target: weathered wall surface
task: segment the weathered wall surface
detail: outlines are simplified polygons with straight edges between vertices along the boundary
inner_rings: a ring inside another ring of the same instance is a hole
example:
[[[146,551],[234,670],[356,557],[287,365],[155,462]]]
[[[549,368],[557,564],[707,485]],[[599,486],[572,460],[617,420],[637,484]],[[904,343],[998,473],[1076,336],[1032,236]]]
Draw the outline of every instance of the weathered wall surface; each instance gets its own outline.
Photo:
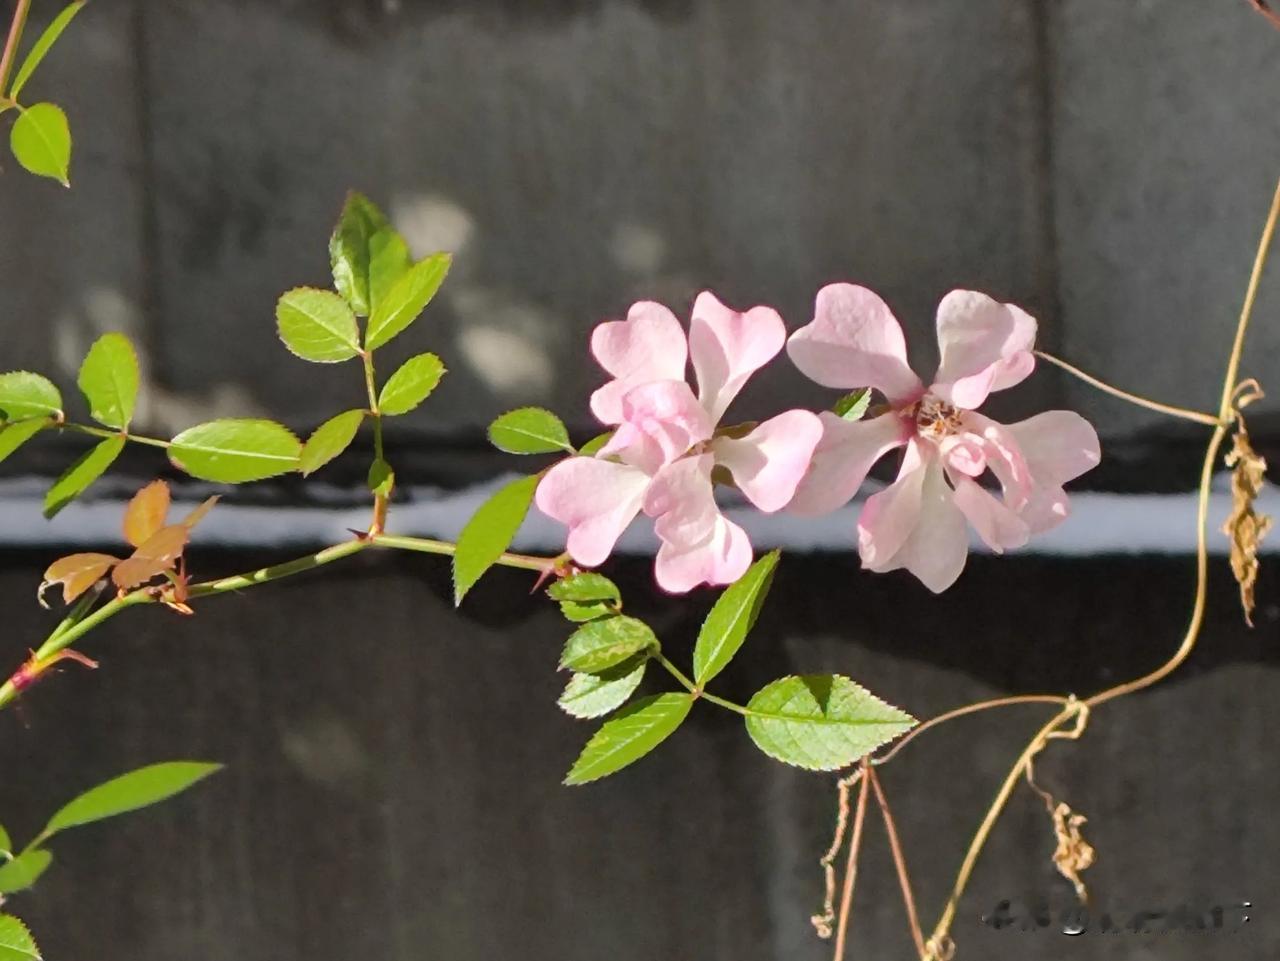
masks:
[[[947,288],[972,285],[1027,305],[1042,318],[1041,343],[1131,387],[1182,402],[1209,405],[1271,184],[1280,123],[1270,92],[1280,87],[1280,58],[1266,24],[1242,3],[1169,0],[1123,5],[1075,0],[916,0],[906,3],[753,0],[327,3],[122,0],[82,16],[40,84],[68,104],[79,146],[72,194],[7,176],[0,194],[0,255],[6,270],[34,280],[0,290],[3,361],[73,372],[81,347],[102,327],[129,328],[147,346],[152,420],[174,429],[213,413],[270,413],[306,428],[361,392],[349,369],[312,369],[285,354],[273,336],[273,300],[290,285],[326,281],[325,238],[347,187],[359,187],[386,204],[420,249],[457,250],[456,270],[426,320],[388,354],[435,348],[454,371],[431,405],[405,422],[416,430],[467,434],[512,403],[545,403],[579,424],[598,373],[584,352],[588,328],[643,296],[684,308],[703,286],[738,304],[776,303],[793,326],[808,321],[814,290],[832,279],[856,279],[883,291],[903,316],[923,367],[932,363],[931,310]],[[1018,411],[1061,400],[1098,417],[1112,437],[1153,421],[1046,371],[1005,403]],[[775,409],[779,400],[827,400],[783,365],[752,386],[743,411]],[[1258,325],[1252,368],[1276,374],[1278,325]],[[1280,280],[1271,279],[1261,302],[1274,315]]]
[[[539,961],[817,961],[830,956],[807,925],[822,896],[816,858],[830,840],[834,779],[785,768],[758,754],[736,716],[704,706],[654,755],[608,781],[572,790],[557,783],[594,725],[567,719],[552,704],[564,678],[553,667],[568,626],[515,573],[495,572],[459,615],[450,609],[447,568],[436,560],[367,555],[346,569],[203,604],[194,619],[139,611],[105,627],[90,648],[103,668],[65,671],[0,720],[0,810],[13,833],[25,836],[76,788],[136,765],[174,756],[219,759],[229,768],[188,796],[148,813],[58,839],[56,864],[36,891],[12,904],[44,937],[47,957],[109,961],[347,961],[472,961],[504,956]],[[1175,682],[1097,711],[1080,744],[1057,743],[1037,765],[1039,780],[1084,813],[1100,859],[1088,875],[1095,907],[1118,913],[1253,900],[1258,910],[1244,933],[1151,936],[988,931],[978,918],[1006,897],[1049,896],[1066,905],[1070,889],[1049,863],[1054,839],[1041,801],[1021,786],[981,862],[956,922],[962,958],[996,961],[1238,961],[1276,957],[1280,938],[1271,896],[1280,881],[1273,801],[1280,783],[1272,755],[1280,679],[1275,640],[1280,608],[1267,606],[1254,633],[1241,625],[1231,581],[1216,567],[1204,644]],[[1190,572],[1186,559],[1072,562],[975,560],[958,586],[936,601],[910,580],[855,575],[851,558],[788,557],[750,643],[716,685],[727,696],[744,698],[771,679],[793,672],[842,671],[927,717],[976,699],[1041,689],[1091,691],[1151,668],[1175,646],[1185,622]],[[963,721],[923,736],[883,771],[927,921],[935,919],[971,836],[1006,770],[1046,714],[1023,707]],[[883,832],[873,819],[855,913],[860,957],[892,961],[911,955]],[[655,625],[671,658],[686,663],[703,609],[654,596],[647,564],[631,560],[615,568],[631,609]],[[11,552],[0,576],[13,637],[35,638],[51,616],[11,599],[28,597],[39,557]],[[201,569],[211,575],[267,560],[202,553]],[[1274,599],[1280,582],[1271,572],[1259,590]],[[979,609],[981,629],[955,633]]]

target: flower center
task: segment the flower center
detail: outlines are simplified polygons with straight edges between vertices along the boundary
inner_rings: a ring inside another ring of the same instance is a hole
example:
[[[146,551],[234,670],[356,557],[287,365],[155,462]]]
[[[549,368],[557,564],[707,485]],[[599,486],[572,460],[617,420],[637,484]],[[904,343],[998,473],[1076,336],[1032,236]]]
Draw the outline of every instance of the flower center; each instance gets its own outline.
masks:
[[[914,420],[917,434],[938,441],[961,430],[961,410],[930,394],[926,394],[923,398],[908,410]]]

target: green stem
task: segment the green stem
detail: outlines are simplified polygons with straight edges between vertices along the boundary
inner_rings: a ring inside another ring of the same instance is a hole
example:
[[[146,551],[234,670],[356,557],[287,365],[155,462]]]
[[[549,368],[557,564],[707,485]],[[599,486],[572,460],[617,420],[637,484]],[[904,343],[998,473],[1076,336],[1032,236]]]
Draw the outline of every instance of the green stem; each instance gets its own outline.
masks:
[[[690,679],[659,651],[655,651],[652,655],[653,659],[666,669],[685,689],[696,696],[701,696],[702,694],[692,680]]]
[[[673,663],[659,651],[655,651],[651,656],[683,687],[697,698],[700,698],[743,716],[752,716],[752,712],[740,705],[700,689],[697,684],[686,675]]]
[[[376,534],[367,539],[375,546],[439,555],[451,556],[456,553],[458,547],[455,543],[433,539],[396,535]],[[544,573],[555,571],[558,559],[504,552],[495,563],[502,566]]]
[[[129,441],[149,446],[165,449],[171,447],[171,442],[159,439],[84,425],[76,423],[62,423],[59,428],[101,438],[111,438],[123,436]]]
[[[0,60],[0,97],[4,96],[7,91],[11,72],[16,59],[17,53],[30,9],[31,0],[17,0],[11,25]]]

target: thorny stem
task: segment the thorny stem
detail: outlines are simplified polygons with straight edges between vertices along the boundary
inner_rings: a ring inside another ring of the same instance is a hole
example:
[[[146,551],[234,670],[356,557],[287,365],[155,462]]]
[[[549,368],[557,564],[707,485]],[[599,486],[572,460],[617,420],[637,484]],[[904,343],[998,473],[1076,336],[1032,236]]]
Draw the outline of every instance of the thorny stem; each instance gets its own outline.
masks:
[[[926,956],[926,950],[908,870],[893,816],[879,778],[874,768],[869,766],[866,770],[866,776],[870,783],[883,819],[902,893],[910,930],[918,957],[922,959]]]
[[[1278,182],[1258,248],[1228,361],[1215,429],[1208,443],[1202,467],[1198,494],[1196,567],[1197,581],[1191,616],[1183,641],[1173,655],[1158,668],[1136,679],[1111,687],[1082,701],[1071,701],[1034,736],[1010,771],[970,845],[946,906],[929,943],[936,946],[946,940],[958,904],[978,856],[1015,786],[1031,761],[1063,725],[1098,705],[1147,688],[1161,681],[1179,667],[1192,652],[1202,629],[1207,597],[1208,558],[1207,543],[1208,508],[1212,475],[1222,443],[1233,420],[1237,381],[1244,343],[1260,283],[1280,215],[1280,186]]]
[[[6,106],[13,103],[5,98],[10,76],[13,67],[30,8],[31,0],[17,0],[12,21],[2,54],[0,54],[0,106]]]
[[[374,537],[359,537],[293,560],[242,574],[193,584],[189,589],[189,599],[207,597],[257,586],[311,570],[345,558],[372,547],[378,547],[444,555],[455,554],[456,545],[448,542],[405,536],[378,535]],[[79,604],[58,626],[35,652],[34,663],[44,664],[92,630],[128,607],[157,603],[161,598],[156,590],[143,588],[113,598],[104,605],[82,617],[76,616],[83,613]],[[545,572],[554,570],[557,558],[540,558],[521,554],[503,553],[495,564],[528,571]],[[0,710],[11,703],[20,692],[10,679],[0,686]]]
[[[1036,349],[1035,355],[1055,365],[1086,383],[1104,392],[1125,400],[1136,405],[1175,417],[1192,421],[1209,426],[1217,426],[1220,420],[1209,414],[1148,399],[1113,386],[1052,355]]]
[[[869,772],[870,768],[869,759],[864,758],[862,762],[862,777],[854,819],[838,918],[833,956],[834,961],[844,961],[849,921],[855,887],[860,849],[870,784]]]

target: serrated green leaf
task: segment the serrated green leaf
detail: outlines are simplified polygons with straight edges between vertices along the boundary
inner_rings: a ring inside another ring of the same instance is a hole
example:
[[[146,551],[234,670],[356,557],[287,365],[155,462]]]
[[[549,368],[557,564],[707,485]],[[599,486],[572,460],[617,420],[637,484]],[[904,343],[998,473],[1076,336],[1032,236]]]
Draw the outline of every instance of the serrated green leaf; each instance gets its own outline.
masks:
[[[144,767],[112,779],[78,796],[55,813],[42,833],[47,837],[71,828],[85,825],[147,807],[169,798],[188,789],[198,782],[221,769],[221,764],[182,761],[160,763]]]
[[[37,945],[24,923],[10,915],[0,915],[0,961],[42,961]]]
[[[616,607],[606,602],[591,602],[587,603],[571,601],[560,601],[561,614],[572,623],[582,623],[617,614]]]
[[[692,705],[692,697],[684,693],[666,693],[642,699],[623,709],[603,725],[590,740],[563,782],[570,786],[585,784],[615,773],[633,763],[653,750],[676,730],[688,715]]]
[[[123,450],[126,442],[124,436],[116,436],[101,441],[83,455],[62,474],[46,494],[44,502],[44,517],[51,518],[82,493],[105,473]]]
[[[7,853],[11,853],[13,849],[12,841],[10,836],[4,826],[0,824],[0,852]]]
[[[11,151],[22,167],[34,174],[54,179],[69,188],[69,166],[71,150],[71,138],[67,118],[62,109],[51,103],[40,103],[27,108],[18,107],[20,113],[11,130],[10,141]]]
[[[761,689],[747,705],[746,725],[751,738],[764,753],[785,763],[816,771],[828,771],[846,767],[907,731],[917,723],[911,716],[877,698],[858,684],[841,675],[806,675],[781,678]]]
[[[379,396],[379,411],[383,414],[393,416],[405,414],[417,407],[426,399],[439,383],[446,369],[439,357],[432,353],[423,353],[410,358],[394,373],[384,385]]]
[[[613,431],[608,431],[595,436],[585,443],[579,448],[578,453],[583,456],[590,456],[594,457],[613,437]]]
[[[551,598],[561,601],[591,602],[604,601],[618,601],[622,599],[618,587],[609,578],[594,572],[585,572],[566,577],[555,582],[549,587],[547,593]]]
[[[360,354],[358,323],[354,313],[343,298],[329,291],[312,288],[295,288],[282,295],[277,304],[276,313],[278,335],[287,348],[298,357],[316,363],[333,363],[345,361]]]
[[[26,84],[53,45],[59,38],[71,21],[88,0],[75,0],[58,14],[33,45],[16,73],[8,95],[9,100],[17,101]]]
[[[775,550],[758,559],[739,580],[730,585],[720,596],[705,620],[698,636],[693,657],[694,676],[698,685],[704,685],[721,672],[738,652],[755,623],[770,588],[780,553]]]
[[[221,419],[197,425],[182,432],[172,440],[169,451],[170,459],[178,468],[199,479],[230,483],[241,483],[263,479],[298,469],[303,444],[284,426],[271,421],[258,419]]]
[[[585,673],[595,673],[610,668],[643,651],[657,649],[660,645],[652,629],[642,621],[628,616],[616,616],[603,620],[591,621],[578,628],[567,641],[560,660],[560,668]]]
[[[451,259],[450,254],[438,253],[429,256],[410,267],[391,288],[383,299],[372,307],[365,339],[367,349],[374,350],[384,345],[414,322],[437,292],[449,270]]]
[[[871,388],[860,388],[845,395],[838,400],[833,407],[833,412],[844,420],[853,421],[860,420],[867,412],[871,398]]]
[[[508,548],[528,512],[539,480],[538,475],[518,479],[504,486],[480,507],[464,527],[458,539],[456,552],[453,559],[453,572],[455,604],[460,604],[464,596],[479,579]]]
[[[346,450],[354,439],[367,413],[361,409],[355,409],[338,414],[318,427],[304,444],[299,460],[299,469],[304,476],[308,476],[337,457]]]
[[[339,221],[330,240],[330,255],[335,286],[358,316],[368,316],[413,264],[406,242],[391,226],[381,211],[363,195],[352,191],[348,196]]]
[[[49,426],[53,422],[41,419],[31,419],[0,428],[0,462],[2,462],[24,444],[42,430]]]
[[[616,709],[627,701],[639,686],[644,676],[648,661],[647,656],[639,655],[598,674],[574,673],[557,703],[567,714],[582,719],[590,719],[602,716]]]
[[[16,371],[0,374],[0,415],[10,421],[24,420],[29,418],[46,417],[60,418],[62,414],[62,398],[56,386],[42,375],[26,371]]]
[[[370,491],[377,495],[386,498],[390,497],[395,484],[395,474],[390,464],[385,459],[377,458],[371,465],[367,475],[367,485]]]
[[[534,454],[561,451],[574,452],[564,425],[554,413],[538,407],[524,407],[502,414],[489,425],[488,436],[491,443],[502,451],[518,454]]]
[[[89,403],[91,417],[105,426],[119,430],[127,429],[134,413],[140,380],[138,360],[133,347],[127,337],[119,333],[108,333],[99,338],[91,347],[80,369],[77,383]]]
[[[32,887],[48,868],[53,860],[52,854],[46,850],[38,848],[26,852],[0,867],[0,895],[15,893]]]

